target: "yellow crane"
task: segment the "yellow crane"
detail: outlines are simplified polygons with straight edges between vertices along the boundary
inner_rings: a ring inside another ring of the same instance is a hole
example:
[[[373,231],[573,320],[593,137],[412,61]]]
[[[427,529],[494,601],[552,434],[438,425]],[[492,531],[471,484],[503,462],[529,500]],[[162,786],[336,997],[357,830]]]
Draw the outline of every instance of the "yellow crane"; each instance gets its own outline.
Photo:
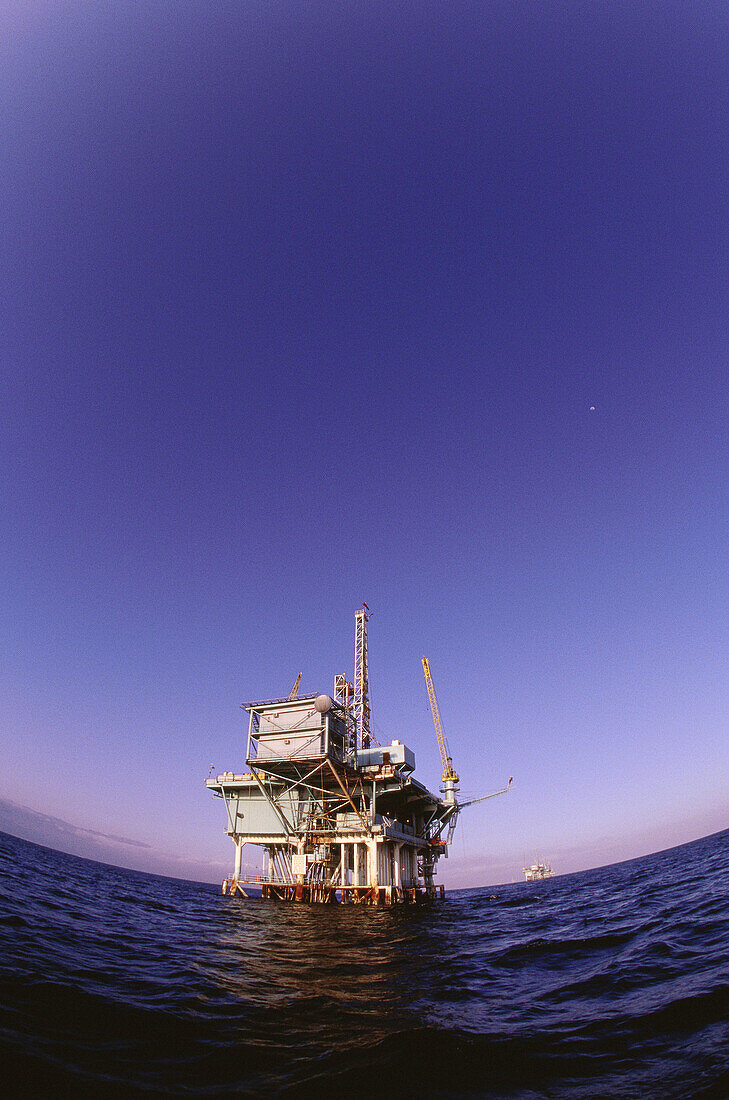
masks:
[[[443,767],[442,779],[447,789],[453,790],[454,785],[459,782],[459,777],[454,770],[440,716],[439,708],[430,670],[428,659],[423,655],[422,662],[429,699],[434,723]]]
[[[295,700],[298,696],[298,691],[302,676],[302,672],[299,672],[289,697],[290,700]]]

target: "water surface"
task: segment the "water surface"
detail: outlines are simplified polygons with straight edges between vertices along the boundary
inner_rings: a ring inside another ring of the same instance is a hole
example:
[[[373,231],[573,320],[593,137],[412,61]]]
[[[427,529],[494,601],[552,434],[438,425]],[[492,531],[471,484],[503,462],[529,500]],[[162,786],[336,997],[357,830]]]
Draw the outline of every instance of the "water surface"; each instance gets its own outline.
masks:
[[[86,861],[0,834],[0,1063],[7,1093],[69,1095],[284,1095],[638,1097],[729,1096],[729,831],[651,857],[545,882],[454,892],[441,904],[382,909],[288,905],[221,897],[216,887],[155,877]]]

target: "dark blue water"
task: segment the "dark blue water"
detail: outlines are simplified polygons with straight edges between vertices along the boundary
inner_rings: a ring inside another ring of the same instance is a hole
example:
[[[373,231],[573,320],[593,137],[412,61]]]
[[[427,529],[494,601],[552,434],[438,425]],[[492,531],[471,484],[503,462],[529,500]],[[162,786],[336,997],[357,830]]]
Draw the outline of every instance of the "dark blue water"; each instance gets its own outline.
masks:
[[[247,1095],[650,1097],[729,1096],[729,831],[654,856],[533,886],[521,885],[453,893],[442,904],[377,910],[284,905],[225,898],[214,887],[153,877],[77,859],[0,834],[0,1078],[4,1094],[131,1096],[140,1094]]]

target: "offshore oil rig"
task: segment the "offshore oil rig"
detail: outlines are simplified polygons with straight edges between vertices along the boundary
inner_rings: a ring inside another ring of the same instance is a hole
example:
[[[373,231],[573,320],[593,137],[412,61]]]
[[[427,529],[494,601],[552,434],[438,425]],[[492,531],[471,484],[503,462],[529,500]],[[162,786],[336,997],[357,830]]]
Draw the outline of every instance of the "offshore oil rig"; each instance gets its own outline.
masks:
[[[379,905],[444,897],[444,887],[434,883],[437,861],[447,853],[461,808],[506,792],[510,787],[464,803],[457,800],[459,779],[449,754],[427,658],[422,661],[443,767],[441,798],[414,779],[415,756],[399,739],[379,746],[370,729],[367,632],[369,609],[366,604],[356,612],[353,684],[344,673],[335,677],[333,694],[299,695],[300,673],[288,697],[242,704],[249,717],[245,772],[227,772],[206,780],[207,787],[226,804],[226,831],[235,843],[234,874],[222,882],[223,894],[247,896],[245,886],[260,888],[263,898],[285,901]],[[246,843],[263,847],[262,874],[242,874],[242,849]]]

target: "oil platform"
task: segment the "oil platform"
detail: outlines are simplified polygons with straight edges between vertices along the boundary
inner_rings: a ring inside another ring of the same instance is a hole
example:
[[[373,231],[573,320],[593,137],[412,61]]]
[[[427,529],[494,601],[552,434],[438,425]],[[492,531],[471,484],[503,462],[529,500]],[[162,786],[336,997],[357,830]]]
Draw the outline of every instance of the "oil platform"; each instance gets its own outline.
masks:
[[[245,772],[227,772],[207,779],[206,786],[224,802],[227,818],[226,832],[235,843],[234,874],[222,882],[222,893],[247,895],[245,886],[260,888],[263,898],[286,901],[380,905],[444,897],[444,887],[434,882],[437,861],[447,853],[461,808],[505,792],[509,788],[460,804],[457,799],[459,781],[448,751],[427,658],[422,661],[443,767],[441,798],[413,778],[416,757],[399,739],[379,746],[370,729],[367,632],[369,608],[365,605],[355,613],[354,683],[344,674],[335,677],[333,694],[298,695],[301,674],[288,697],[242,704],[249,716]],[[247,843],[263,847],[263,864],[260,876],[242,873],[242,849]]]

